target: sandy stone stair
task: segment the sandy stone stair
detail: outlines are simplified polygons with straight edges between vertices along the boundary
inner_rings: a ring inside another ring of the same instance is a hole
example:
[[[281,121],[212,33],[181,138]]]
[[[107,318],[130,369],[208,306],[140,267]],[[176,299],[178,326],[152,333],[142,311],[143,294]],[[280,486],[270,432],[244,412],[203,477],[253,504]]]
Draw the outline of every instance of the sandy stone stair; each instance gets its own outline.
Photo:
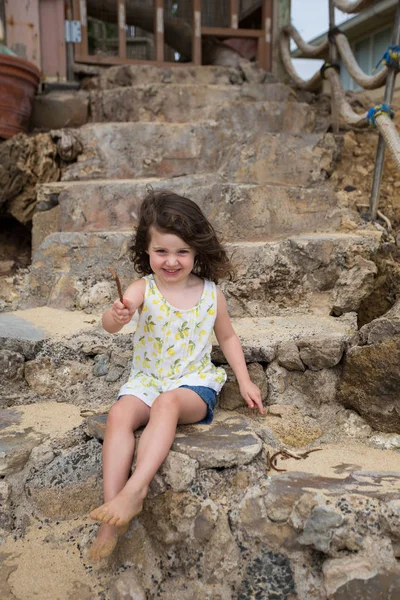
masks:
[[[255,381],[260,381],[264,367],[268,363],[269,399],[274,402],[264,418],[252,416],[237,404],[238,391],[231,379],[212,427],[180,427],[172,451],[155,478],[142,515],[136,519],[110,559],[97,568],[87,561],[87,549],[97,528],[87,520],[87,512],[101,499],[101,440],[104,434],[106,406],[129,365],[129,335],[106,336],[89,315],[58,311],[46,307],[0,317],[0,337],[3,348],[8,346],[9,366],[20,364],[14,372],[14,384],[20,384],[20,396],[8,399],[8,407],[0,411],[1,436],[0,469],[4,478],[0,485],[0,520],[5,541],[1,548],[0,591],[4,600],[24,600],[32,593],[45,600],[102,597],[107,600],[122,599],[127,588],[141,598],[175,598],[177,593],[185,600],[219,597],[223,600],[258,597],[266,593],[276,598],[343,599],[351,595],[363,597],[376,587],[374,598],[396,598],[390,594],[398,588],[400,573],[395,557],[398,553],[399,489],[398,452],[378,450],[355,441],[362,431],[360,422],[355,430],[349,415],[328,397],[329,377],[339,377],[338,365],[345,345],[356,329],[355,320],[327,318],[293,319],[235,320]],[[291,370],[291,383],[300,394],[300,379],[307,380],[304,402],[308,402],[308,411],[285,403],[285,394],[272,372],[282,365]],[[276,464],[288,472],[267,471],[267,452],[274,453],[284,445],[291,448],[293,458]],[[37,569],[51,569],[52,577],[31,577],[32,555]],[[321,450],[297,461],[305,448]],[[310,398],[310,377],[314,378],[314,398]],[[311,407],[317,408],[319,395],[320,409],[311,417]],[[125,363],[115,380],[115,368]],[[341,430],[341,445],[334,443]]]
[[[307,126],[312,127],[315,115],[307,104],[291,101],[289,90],[279,84],[230,86],[208,86],[177,84],[154,84],[144,86],[127,87],[91,92],[89,98],[90,121],[94,122],[131,121],[192,122],[211,119],[219,119],[224,111],[235,112],[245,106],[244,110],[249,109],[264,111],[264,120],[269,118],[270,127],[275,120],[275,127],[279,128],[286,121],[288,127],[300,129]]]
[[[340,228],[344,212],[338,209],[335,195],[329,188],[321,187],[316,189],[282,186],[227,183],[213,174],[176,177],[170,179],[144,178],[117,180],[99,180],[55,183],[41,185],[38,191],[39,208],[46,209],[58,202],[57,216],[53,231],[79,231],[83,232],[102,231],[122,231],[135,225],[143,190],[150,185],[154,190],[167,189],[188,197],[197,202],[225,241],[259,241],[310,231],[310,219],[314,231],[333,231]],[[37,213],[35,217],[35,227],[40,228],[40,220],[50,219],[52,215]]]
[[[294,236],[286,239],[266,242],[228,242],[226,246],[235,267],[233,279],[221,284],[227,294],[232,316],[258,316],[284,313],[290,311],[309,313],[314,310],[328,316],[333,310],[336,315],[357,310],[361,302],[372,290],[377,267],[371,259],[379,244],[379,237],[363,232],[356,234],[327,233]],[[57,308],[79,308],[100,307],[110,302],[115,293],[115,286],[107,267],[116,268],[124,285],[128,285],[132,278],[132,268],[129,256],[130,232],[102,232],[78,232],[53,233],[47,236],[35,254],[31,269],[29,294],[21,301],[27,306],[47,304]]]

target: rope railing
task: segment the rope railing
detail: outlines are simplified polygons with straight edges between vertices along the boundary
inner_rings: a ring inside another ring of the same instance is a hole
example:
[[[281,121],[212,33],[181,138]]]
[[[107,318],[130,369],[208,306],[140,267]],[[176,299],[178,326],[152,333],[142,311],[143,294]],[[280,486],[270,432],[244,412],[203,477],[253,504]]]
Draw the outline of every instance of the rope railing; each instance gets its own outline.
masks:
[[[282,28],[279,41],[282,63],[292,82],[299,88],[314,91],[321,86],[322,79],[328,79],[332,94],[332,122],[333,132],[338,131],[338,118],[345,124],[355,128],[363,128],[369,125],[376,126],[380,134],[378,144],[375,170],[370,203],[370,215],[374,220],[378,212],[378,201],[385,146],[386,144],[400,170],[400,138],[392,120],[395,113],[389,108],[392,100],[396,74],[400,69],[400,2],[398,3],[392,40],[392,44],[385,53],[377,67],[382,63],[383,67],[377,74],[369,75],[360,67],[345,35],[334,24],[334,7],[348,13],[356,13],[375,4],[377,0],[358,0],[350,2],[346,0],[329,0],[330,28],[327,39],[318,45],[310,44],[304,41],[299,32],[291,25]],[[338,54],[352,79],[363,89],[378,89],[386,83],[384,103],[370,109],[367,113],[359,114],[355,112],[348,101],[340,79],[339,68],[336,62]],[[329,47],[330,63],[325,63],[319,72],[316,72],[312,78],[305,80],[299,75],[294,67],[290,51],[290,42],[292,38],[306,58],[324,58]]]
[[[335,42],[344,65],[347,70],[356,83],[361,87],[365,89],[376,89],[383,86],[386,81],[388,70],[386,67],[374,75],[367,75],[359,66],[346,36],[342,33],[338,33],[335,38]]]
[[[282,29],[280,35],[279,42],[281,57],[284,67],[290,78],[295,84],[299,88],[312,91],[316,90],[320,87],[322,79],[319,70],[310,80],[303,80],[294,68],[290,53],[290,40],[293,28],[294,27],[288,26]],[[296,29],[297,39],[302,39]],[[324,47],[327,48],[328,44]]]
[[[368,8],[373,5],[376,4],[376,0],[357,0],[353,1],[343,0],[333,0],[334,7],[346,13],[351,14],[357,13],[364,9]]]

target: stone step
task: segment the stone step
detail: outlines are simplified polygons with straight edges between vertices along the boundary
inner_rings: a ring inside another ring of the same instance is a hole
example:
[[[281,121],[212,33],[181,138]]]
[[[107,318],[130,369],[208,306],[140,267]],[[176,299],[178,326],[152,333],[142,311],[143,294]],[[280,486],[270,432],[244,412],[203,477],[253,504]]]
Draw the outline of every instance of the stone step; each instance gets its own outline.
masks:
[[[235,269],[233,280],[221,283],[226,293],[232,316],[267,316],[272,313],[305,312],[318,309],[325,315],[332,311],[336,314],[357,310],[363,298],[371,293],[377,269],[371,259],[379,244],[379,236],[368,230],[357,234],[329,233],[296,236],[277,241],[237,242],[226,245]],[[26,306],[47,304],[59,308],[84,308],[109,301],[116,296],[116,291],[108,271],[109,266],[117,270],[125,287],[135,276],[128,254],[131,232],[63,232],[49,235],[34,255],[30,273],[29,296],[25,301]]]
[[[287,89],[280,86],[268,85],[216,86],[208,86],[173,84],[167,86],[160,84],[120,88],[90,92],[89,101],[90,120],[94,122],[154,121],[169,122],[193,122],[210,119],[220,120],[221,106],[227,105],[225,109],[232,113],[241,113],[242,120],[251,118],[251,114],[241,110],[243,106],[261,104],[257,116],[259,120],[268,121],[269,131],[289,131],[294,133],[312,129],[315,120],[314,112],[308,104],[289,101]]]
[[[84,148],[76,162],[67,167],[63,176],[64,181],[96,179],[127,179],[145,177],[168,177],[215,172],[219,169],[235,182],[252,183],[272,183],[305,186],[325,178],[332,169],[338,153],[338,145],[331,134],[308,134],[296,135],[281,133],[270,133],[264,130],[262,121],[258,126],[256,137],[248,124],[226,120],[219,124],[214,121],[205,121],[194,124],[182,123],[106,123],[88,124],[74,132]]]
[[[119,332],[111,336],[103,331],[99,313],[91,314],[78,310],[71,310],[41,306],[0,314],[0,340],[2,348],[22,354],[26,360],[32,360],[39,352],[44,341],[49,342],[60,348],[60,344],[70,346],[67,340],[73,340],[81,335],[81,345],[86,336],[90,346],[101,348],[104,344],[104,334],[111,340],[134,333],[136,326],[135,318]],[[309,340],[338,340],[343,343],[358,330],[355,315],[347,315],[337,318],[333,316],[298,312],[297,314],[281,315],[272,313],[267,317],[232,317],[232,323],[244,349],[246,360],[250,362],[271,362],[276,356],[279,346],[288,342],[294,342],[300,345]],[[215,339],[213,352],[216,362],[224,362]]]
[[[136,226],[140,203],[149,185],[154,189],[166,189],[193,199],[201,208],[225,241],[256,241],[277,238],[283,235],[294,235],[310,231],[310,227],[321,232],[339,228],[341,221],[340,212],[337,208],[335,194],[331,189],[321,187],[314,189],[284,186],[235,184],[217,182],[215,175],[204,175],[172,178],[167,180],[154,179],[120,180],[98,180],[78,182],[64,182],[41,185],[38,190],[37,199],[40,208],[44,208],[59,203],[53,231],[118,231]],[[35,215],[33,233],[36,248],[40,233],[42,220],[48,222],[49,216],[40,212]],[[47,235],[52,231],[46,228]]]
[[[83,86],[89,89],[108,89],[119,87],[139,86],[153,84],[171,85],[176,84],[187,84],[207,86],[220,85],[239,85],[247,83],[267,85],[285,90],[287,94],[293,94],[289,87],[276,81],[275,77],[259,68],[256,64],[244,63],[243,68],[238,68],[219,66],[196,66],[180,65],[172,67],[158,67],[151,65],[127,65],[111,67],[103,70],[100,74],[86,81],[89,85]]]

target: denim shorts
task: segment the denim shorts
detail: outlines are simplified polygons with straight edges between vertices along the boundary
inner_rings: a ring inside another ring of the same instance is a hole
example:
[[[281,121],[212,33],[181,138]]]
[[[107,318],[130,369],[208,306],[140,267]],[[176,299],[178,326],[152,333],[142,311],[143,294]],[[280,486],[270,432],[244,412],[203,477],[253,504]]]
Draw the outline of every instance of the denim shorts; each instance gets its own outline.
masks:
[[[189,389],[197,393],[206,404],[208,410],[205,418],[196,424],[209,424],[213,421],[214,415],[214,410],[216,403],[216,392],[211,388],[203,386],[194,386],[184,385],[179,387]]]

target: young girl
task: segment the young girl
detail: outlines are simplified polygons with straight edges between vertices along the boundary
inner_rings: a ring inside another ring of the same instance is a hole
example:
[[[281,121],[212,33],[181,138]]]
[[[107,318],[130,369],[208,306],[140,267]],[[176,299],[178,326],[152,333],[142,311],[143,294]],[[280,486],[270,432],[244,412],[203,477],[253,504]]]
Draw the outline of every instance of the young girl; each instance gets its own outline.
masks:
[[[263,412],[260,390],[250,380],[241,345],[229,319],[225,298],[214,282],[229,272],[230,264],[214,230],[197,205],[188,199],[169,192],[150,192],[141,206],[138,227],[131,251],[136,271],[144,277],[132,283],[125,292],[122,304],[118,299],[102,316],[103,329],[111,333],[118,332],[139,310],[139,321],[134,337],[134,356],[129,380],[120,390],[118,400],[109,411],[103,448],[104,504],[90,513],[91,518],[102,522],[98,535],[90,550],[92,560],[104,558],[112,552],[119,536],[126,531],[132,518],[140,513],[149,485],[171,448],[178,424],[208,423],[212,421],[216,398],[226,379],[225,371],[211,363],[212,330],[238,381],[241,394],[248,406]],[[135,440],[133,431],[145,426],[138,445],[136,468],[130,477]]]

